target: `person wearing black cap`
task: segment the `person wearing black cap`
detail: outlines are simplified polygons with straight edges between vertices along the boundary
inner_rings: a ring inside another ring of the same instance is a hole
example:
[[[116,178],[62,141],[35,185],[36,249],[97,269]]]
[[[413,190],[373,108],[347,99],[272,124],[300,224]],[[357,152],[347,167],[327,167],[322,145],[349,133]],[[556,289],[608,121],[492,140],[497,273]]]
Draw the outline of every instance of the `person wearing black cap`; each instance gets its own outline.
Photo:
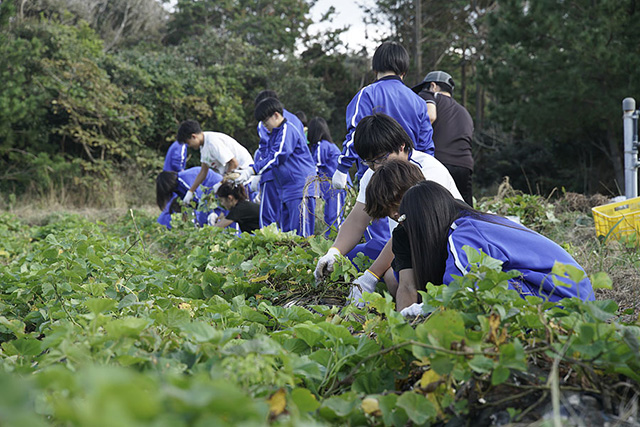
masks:
[[[474,163],[472,155],[471,144],[474,127],[472,118],[466,109],[452,98],[454,83],[452,77],[444,71],[433,71],[428,73],[422,82],[411,89],[426,101],[428,114],[433,128],[433,139],[435,147],[435,157],[447,168],[454,179],[457,187],[466,203],[473,207],[472,176]]]

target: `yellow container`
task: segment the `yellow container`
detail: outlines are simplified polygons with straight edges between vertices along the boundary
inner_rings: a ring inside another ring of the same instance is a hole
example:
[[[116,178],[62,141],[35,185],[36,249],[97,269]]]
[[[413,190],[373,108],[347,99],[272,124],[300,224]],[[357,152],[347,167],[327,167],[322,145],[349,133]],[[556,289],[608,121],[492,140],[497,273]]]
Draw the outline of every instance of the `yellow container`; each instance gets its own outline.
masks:
[[[599,206],[592,208],[593,217],[595,222],[595,227],[597,236],[605,236],[609,238],[619,239],[620,237],[635,233],[640,237],[640,197],[637,197],[623,201]]]

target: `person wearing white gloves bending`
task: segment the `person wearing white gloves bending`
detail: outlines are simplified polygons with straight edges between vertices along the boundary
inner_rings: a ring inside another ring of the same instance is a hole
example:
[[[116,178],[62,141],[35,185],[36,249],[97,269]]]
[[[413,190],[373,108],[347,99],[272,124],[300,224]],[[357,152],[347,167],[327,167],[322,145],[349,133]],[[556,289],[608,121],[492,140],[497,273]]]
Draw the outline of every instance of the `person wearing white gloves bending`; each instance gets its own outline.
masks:
[[[445,167],[432,156],[413,150],[413,141],[396,120],[384,114],[375,114],[362,118],[355,131],[354,147],[357,154],[370,169],[363,176],[356,202],[340,229],[332,247],[318,262],[314,274],[317,281],[321,281],[332,273],[336,257],[344,255],[351,259],[357,255],[354,249],[359,242],[372,217],[364,210],[369,196],[391,199],[385,193],[370,195],[366,192],[368,184],[375,170],[386,162],[395,159],[412,163],[418,166],[426,179],[438,182],[450,191],[455,198],[462,198],[453,179]],[[352,289],[350,299],[359,304],[362,292],[373,292],[379,280],[384,279],[390,294],[395,295],[398,284],[391,268],[393,256],[389,239],[376,257],[368,256],[375,260],[369,269],[361,276],[355,280]],[[396,221],[389,219],[390,228],[395,228]]]
[[[426,103],[403,82],[404,77],[409,69],[410,58],[405,48],[397,42],[384,42],[376,50],[372,59],[372,68],[376,75],[376,81],[360,90],[354,97],[347,107],[346,117],[347,131],[342,152],[338,160],[338,166],[332,178],[332,186],[337,189],[345,189],[347,182],[347,173],[355,161],[359,160],[357,178],[361,179],[367,169],[367,165],[363,163],[354,148],[355,129],[362,118],[374,113],[383,113],[395,118],[412,140],[414,149],[433,156],[434,152],[434,144],[432,138],[432,127],[429,118]]]
[[[223,176],[227,173],[235,171],[237,169],[241,170],[250,168],[253,162],[253,158],[247,149],[231,137],[223,133],[217,132],[203,132],[198,122],[193,120],[186,120],[180,124],[177,136],[177,140],[182,143],[186,143],[192,149],[200,150],[201,164],[201,171],[183,198],[184,204],[189,204],[193,198],[196,190],[205,179],[210,168],[216,169]]]

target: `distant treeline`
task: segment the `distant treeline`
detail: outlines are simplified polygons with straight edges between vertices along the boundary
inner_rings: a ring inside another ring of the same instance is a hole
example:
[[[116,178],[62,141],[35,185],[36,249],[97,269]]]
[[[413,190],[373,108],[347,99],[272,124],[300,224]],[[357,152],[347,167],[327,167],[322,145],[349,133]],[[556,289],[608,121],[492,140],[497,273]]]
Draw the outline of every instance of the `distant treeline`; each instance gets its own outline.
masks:
[[[340,143],[345,131],[344,114],[347,103],[360,87],[371,82],[370,52],[355,52],[344,47],[335,30],[311,35],[308,0],[239,1],[234,2],[179,0],[170,12],[157,0],[46,0],[26,1],[14,0],[0,2],[0,191],[7,196],[65,194],[69,203],[111,204],[103,195],[118,191],[134,193],[152,181],[180,121],[189,118],[200,120],[204,129],[229,133],[251,150],[258,146],[252,109],[255,95],[266,88],[275,90],[289,111],[324,116],[330,124],[336,142]],[[414,86],[430,69],[445,69],[456,79],[455,98],[469,109],[476,122],[476,183],[481,192],[508,175],[515,188],[546,194],[555,186],[578,192],[616,192],[622,177],[621,100],[628,95],[640,99],[640,34],[636,30],[640,8],[632,1],[451,1],[422,0],[420,19],[416,19],[414,0],[378,0],[368,11],[369,20],[388,23],[392,33],[409,51],[416,62],[405,81]],[[422,38],[416,43],[415,25],[422,29]]]

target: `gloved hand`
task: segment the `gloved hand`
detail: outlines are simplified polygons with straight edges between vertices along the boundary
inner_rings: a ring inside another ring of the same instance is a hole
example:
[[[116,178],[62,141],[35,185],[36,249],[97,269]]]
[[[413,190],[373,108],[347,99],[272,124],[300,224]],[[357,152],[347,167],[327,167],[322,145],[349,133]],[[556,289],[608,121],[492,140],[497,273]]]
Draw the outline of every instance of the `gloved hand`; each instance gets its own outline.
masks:
[[[405,317],[422,315],[423,313],[423,303],[413,303],[413,304],[403,309],[402,309],[400,313]]]
[[[348,175],[339,171],[340,170],[336,170],[332,178],[332,187],[335,189],[345,189],[347,184],[347,179]]]
[[[193,200],[195,193],[189,190],[185,195],[183,199],[183,203],[187,205]]]
[[[218,214],[215,212],[211,212],[208,216],[207,220],[208,224],[208,225],[212,226],[215,225],[216,221],[218,218]]]
[[[371,293],[375,291],[375,288],[379,280],[379,278],[373,274],[370,270],[366,270],[364,274],[353,281],[353,285],[351,289],[350,293],[348,297],[348,302],[353,303],[360,308],[364,306],[364,302],[361,301],[362,296],[363,292]]]
[[[249,169],[237,169],[236,171],[239,175],[238,177],[234,179],[234,182],[238,184],[245,184],[254,174],[254,172],[252,168],[247,168]]]
[[[255,192],[259,191],[259,190],[261,175],[253,175],[249,180],[249,184],[251,191]]]
[[[340,251],[335,247],[331,247],[325,255],[319,259],[314,273],[315,278],[317,282],[320,282],[324,277],[329,275],[333,270],[333,265],[337,257],[337,256],[341,255]]]

